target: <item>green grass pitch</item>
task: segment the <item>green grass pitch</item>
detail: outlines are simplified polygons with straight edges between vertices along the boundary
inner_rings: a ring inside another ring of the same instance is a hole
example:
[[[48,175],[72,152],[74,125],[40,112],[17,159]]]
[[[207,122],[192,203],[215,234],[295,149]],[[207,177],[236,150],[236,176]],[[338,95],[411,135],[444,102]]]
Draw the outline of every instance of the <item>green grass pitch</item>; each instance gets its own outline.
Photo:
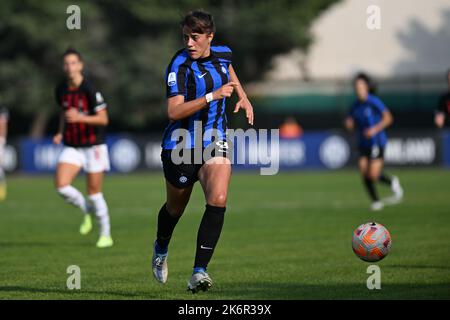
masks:
[[[193,262],[197,229],[204,209],[204,199],[197,184],[191,201],[175,232],[170,248],[169,261],[169,279],[167,285],[160,285],[153,280],[150,265],[157,213],[164,200],[164,184],[161,174],[145,174],[125,176],[107,175],[104,192],[110,207],[115,247],[102,250],[95,248],[97,230],[85,237],[77,233],[82,214],[63,202],[53,190],[51,176],[29,177],[16,176],[8,178],[8,199],[0,205],[0,299],[418,299],[450,299],[450,170],[391,170],[400,177],[405,189],[405,199],[402,204],[386,208],[380,212],[371,212],[357,171],[284,173],[271,176],[234,172],[230,188],[229,201],[223,233],[208,271],[214,282],[213,290],[193,295],[185,290]],[[381,290],[368,290],[366,286],[368,263],[359,260],[351,250],[352,231],[359,225],[373,220],[383,224],[391,231],[393,242],[391,253],[378,264],[381,269]],[[81,290],[68,290],[66,286],[68,265],[78,265],[81,269]],[[74,185],[84,190],[84,177],[79,177]],[[388,189],[378,186],[383,195],[388,195]]]

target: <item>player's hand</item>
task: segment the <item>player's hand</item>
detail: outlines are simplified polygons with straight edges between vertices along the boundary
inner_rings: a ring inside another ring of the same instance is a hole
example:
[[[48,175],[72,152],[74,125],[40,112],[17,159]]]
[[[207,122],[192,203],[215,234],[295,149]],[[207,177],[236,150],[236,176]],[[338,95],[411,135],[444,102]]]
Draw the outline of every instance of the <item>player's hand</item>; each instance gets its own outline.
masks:
[[[64,116],[67,123],[78,123],[82,122],[84,115],[76,110],[72,108],[65,112]]]
[[[248,119],[248,123],[251,125],[253,125],[254,117],[253,109],[252,105],[247,97],[244,97],[237,102],[235,106],[234,113],[236,113],[241,109],[245,110],[247,119]]]
[[[53,138],[53,143],[57,145],[61,144],[63,136],[61,133],[58,133],[54,135]]]
[[[349,131],[353,131],[354,127],[354,122],[352,118],[348,117],[347,117],[344,122],[344,124],[345,128]]]
[[[219,100],[225,98],[229,98],[232,94],[234,90],[234,89],[237,85],[237,84],[233,82],[229,82],[213,92],[213,99],[215,100]]]
[[[364,136],[367,138],[371,138],[375,136],[379,131],[377,127],[373,126],[374,127],[369,128],[364,131]]]
[[[445,123],[445,115],[443,113],[439,112],[440,113],[436,113],[435,118],[435,125],[439,128],[443,128],[443,127]]]

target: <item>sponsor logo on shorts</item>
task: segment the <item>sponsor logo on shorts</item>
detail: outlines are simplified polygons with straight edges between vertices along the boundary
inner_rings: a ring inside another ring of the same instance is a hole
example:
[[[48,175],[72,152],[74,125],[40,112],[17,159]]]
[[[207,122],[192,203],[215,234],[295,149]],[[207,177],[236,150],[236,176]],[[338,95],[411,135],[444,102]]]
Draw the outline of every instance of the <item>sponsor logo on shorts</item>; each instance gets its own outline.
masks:
[[[188,180],[189,179],[185,176],[181,176],[179,179],[180,183],[184,183],[183,184],[187,182]]]
[[[371,150],[371,157],[373,158],[377,158],[380,154],[380,148],[377,146],[373,146]]]

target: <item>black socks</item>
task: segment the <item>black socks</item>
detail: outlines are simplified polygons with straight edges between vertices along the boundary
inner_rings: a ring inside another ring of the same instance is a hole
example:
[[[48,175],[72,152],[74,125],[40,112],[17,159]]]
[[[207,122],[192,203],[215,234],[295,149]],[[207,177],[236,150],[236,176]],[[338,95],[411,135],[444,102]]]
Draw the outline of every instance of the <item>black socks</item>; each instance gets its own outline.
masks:
[[[170,241],[173,231],[180,218],[181,217],[174,217],[170,215],[166,208],[166,204],[164,204],[159,212],[158,219],[157,240],[157,244],[161,250],[166,250]]]
[[[375,188],[375,184],[374,181],[367,177],[364,177],[364,183],[366,187],[368,193],[373,203],[374,202],[379,201],[379,199]]]
[[[206,268],[213,254],[216,245],[219,239],[224,221],[224,214],[227,208],[209,205],[207,204],[198,232],[197,239],[197,244],[196,255],[195,259],[194,268]]]
[[[392,181],[391,177],[390,177],[383,173],[381,173],[379,177],[379,181],[390,186],[391,185]]]
[[[216,245],[219,239],[223,225],[226,208],[209,205],[207,204],[198,232],[197,239],[197,246],[194,267],[207,269],[206,268],[212,257]],[[170,215],[166,208],[166,204],[164,204],[160,210],[158,217],[158,223],[157,238],[156,242],[158,251],[162,253],[166,252],[174,229],[179,220],[180,217],[174,217]]]

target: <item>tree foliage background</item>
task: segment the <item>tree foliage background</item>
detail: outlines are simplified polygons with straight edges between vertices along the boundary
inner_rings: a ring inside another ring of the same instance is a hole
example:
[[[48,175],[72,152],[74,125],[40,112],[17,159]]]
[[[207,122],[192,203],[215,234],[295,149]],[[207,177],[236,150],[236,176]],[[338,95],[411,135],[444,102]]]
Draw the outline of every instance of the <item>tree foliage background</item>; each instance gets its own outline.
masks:
[[[42,1],[26,0],[1,0],[0,5],[0,103],[8,107],[14,117],[30,120],[11,124],[15,131],[38,136],[50,131],[51,123],[59,111],[54,101],[54,87],[61,78],[61,55],[69,45],[81,51],[85,61],[85,73],[104,94],[110,106],[112,125],[115,130],[149,131],[165,122],[165,102],[164,71],[172,56],[183,44],[178,22],[185,12],[201,7],[214,15],[216,24],[215,42],[227,44],[234,50],[234,64],[242,81],[258,81],[270,66],[271,58],[275,55],[287,52],[293,48],[299,48],[306,52],[313,40],[309,31],[312,21],[324,10],[338,0],[267,0],[255,1],[233,0],[120,0],[114,1],[102,0],[86,1],[46,0]],[[77,4],[81,9],[81,30],[67,30],[66,21],[69,16],[66,12],[67,6]]]

